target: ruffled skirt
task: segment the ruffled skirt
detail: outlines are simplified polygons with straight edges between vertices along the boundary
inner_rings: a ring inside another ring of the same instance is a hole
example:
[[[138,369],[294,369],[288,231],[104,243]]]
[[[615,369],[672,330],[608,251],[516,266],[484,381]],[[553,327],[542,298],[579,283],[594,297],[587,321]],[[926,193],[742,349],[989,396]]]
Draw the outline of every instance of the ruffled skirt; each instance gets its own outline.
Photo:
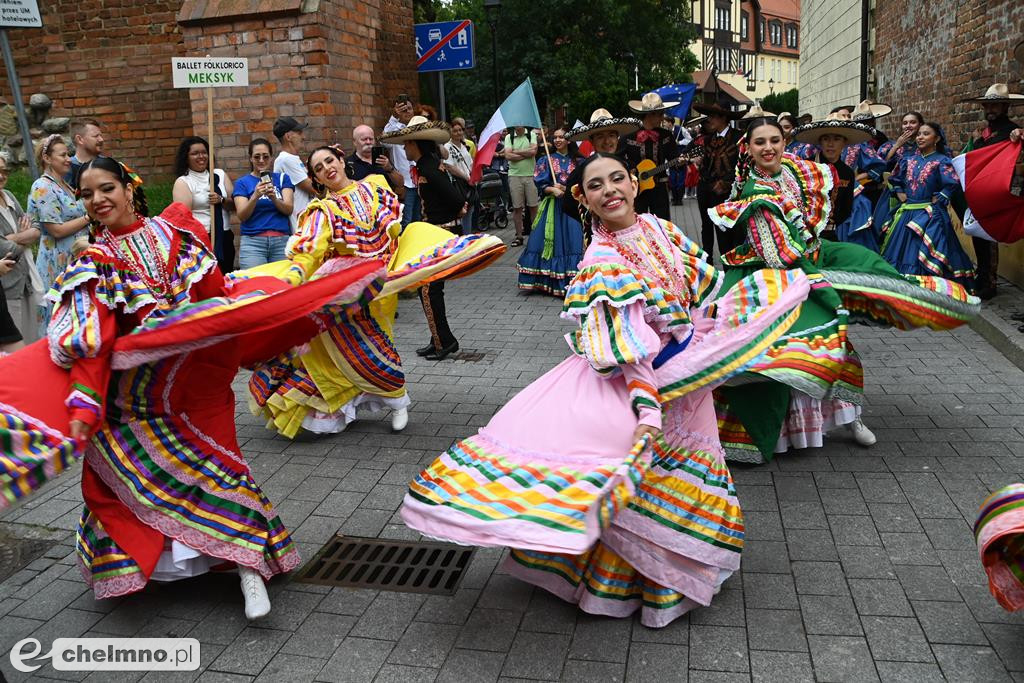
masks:
[[[563,212],[561,199],[549,198],[543,201],[532,231],[518,262],[518,288],[527,291],[538,291],[560,297],[565,295],[568,284],[576,274],[584,251],[582,227],[579,222]]]
[[[888,225],[881,254],[901,274],[935,276],[955,281],[966,287],[973,287],[974,277],[973,264],[957,239],[947,208],[941,204],[932,204],[924,208],[904,210]]]
[[[872,215],[872,206],[870,200],[862,191],[854,197],[850,215],[845,222],[837,227],[837,238],[842,242],[858,244],[874,252],[879,252],[878,230]]]

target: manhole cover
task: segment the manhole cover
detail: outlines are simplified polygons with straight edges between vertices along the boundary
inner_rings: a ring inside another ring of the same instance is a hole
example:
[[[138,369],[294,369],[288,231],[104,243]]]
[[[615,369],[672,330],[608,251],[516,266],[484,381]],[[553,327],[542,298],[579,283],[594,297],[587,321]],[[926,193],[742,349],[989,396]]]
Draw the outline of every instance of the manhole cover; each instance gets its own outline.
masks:
[[[20,538],[0,528],[0,582],[2,582],[28,565],[43,555],[55,542],[51,540],[32,538]]]
[[[454,354],[453,359],[469,362],[477,362],[484,359],[485,354],[481,352],[475,352],[467,351],[465,352],[461,352]]]
[[[321,585],[353,587],[405,592],[453,595],[469,566],[475,549],[458,545],[434,542],[413,542],[353,537],[335,536],[324,547],[295,577],[296,581]]]

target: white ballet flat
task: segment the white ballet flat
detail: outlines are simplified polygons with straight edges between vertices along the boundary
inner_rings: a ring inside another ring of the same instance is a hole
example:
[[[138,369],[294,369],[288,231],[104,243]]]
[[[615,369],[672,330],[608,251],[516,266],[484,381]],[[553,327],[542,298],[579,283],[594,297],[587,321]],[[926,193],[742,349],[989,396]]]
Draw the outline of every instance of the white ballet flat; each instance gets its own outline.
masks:
[[[247,619],[254,620],[264,617],[271,611],[271,605],[263,579],[257,571],[247,567],[239,566],[238,571],[245,604],[245,614]]]

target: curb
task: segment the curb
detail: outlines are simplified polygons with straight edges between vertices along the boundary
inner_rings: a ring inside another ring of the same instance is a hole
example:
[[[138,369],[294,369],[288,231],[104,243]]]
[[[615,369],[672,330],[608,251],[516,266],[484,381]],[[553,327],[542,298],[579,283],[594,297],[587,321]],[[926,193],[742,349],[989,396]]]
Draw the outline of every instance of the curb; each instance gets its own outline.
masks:
[[[1024,371],[1024,335],[1016,330],[1019,323],[1010,324],[990,309],[984,308],[979,316],[970,321],[969,327],[979,334],[1012,363]]]

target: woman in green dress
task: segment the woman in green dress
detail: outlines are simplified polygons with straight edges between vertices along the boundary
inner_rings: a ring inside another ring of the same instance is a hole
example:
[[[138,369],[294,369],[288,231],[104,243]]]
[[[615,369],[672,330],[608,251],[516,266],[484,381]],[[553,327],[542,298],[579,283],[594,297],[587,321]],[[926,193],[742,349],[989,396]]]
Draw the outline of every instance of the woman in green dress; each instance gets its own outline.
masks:
[[[977,314],[980,303],[958,284],[938,277],[903,276],[876,253],[857,245],[819,239],[832,210],[836,177],[834,167],[784,155],[785,137],[775,117],[752,120],[744,139],[745,145],[730,200],[707,211],[722,231],[739,226],[746,234],[746,242],[723,256],[726,272],[724,289],[759,268],[802,269],[812,281],[811,292],[791,330],[740,380],[716,392],[720,434],[729,459],[762,463],[791,448],[821,447],[825,432],[845,424],[858,444],[868,447],[877,441],[861,418],[864,370],[847,334],[850,322],[867,322],[905,329],[920,327],[951,330]]]

